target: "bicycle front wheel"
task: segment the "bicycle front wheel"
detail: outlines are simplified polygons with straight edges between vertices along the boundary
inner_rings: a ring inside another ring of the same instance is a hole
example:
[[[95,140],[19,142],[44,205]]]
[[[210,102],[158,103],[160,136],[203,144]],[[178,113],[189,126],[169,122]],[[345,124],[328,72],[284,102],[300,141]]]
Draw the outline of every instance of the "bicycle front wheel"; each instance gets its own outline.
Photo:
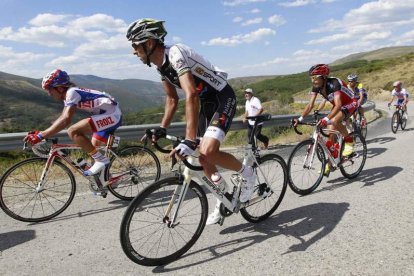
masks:
[[[301,195],[306,195],[314,191],[318,187],[322,180],[326,161],[325,155],[321,146],[318,144],[314,150],[314,139],[309,139],[299,143],[293,150],[288,160],[288,169],[289,185],[294,192]]]
[[[283,159],[278,154],[268,154],[258,159],[258,168],[256,169],[257,177],[255,188],[255,192],[253,197],[258,196],[264,197],[259,201],[240,210],[242,216],[248,221],[254,223],[262,221],[270,216],[279,206],[285,194],[287,187],[287,167]]]
[[[48,220],[62,213],[70,204],[74,197],[76,189],[75,178],[69,169],[59,161],[55,159],[53,163],[49,166],[46,176],[43,180],[40,179],[42,172],[46,165],[47,159],[38,157],[34,157],[18,163],[5,172],[0,181],[0,205],[7,215],[17,220],[27,222],[39,222]],[[37,188],[40,181],[44,182],[42,188]]]
[[[402,115],[400,117],[401,129],[404,130],[405,130],[407,123],[406,112],[402,112]]]
[[[110,166],[108,168],[106,173],[109,180],[108,188],[111,193],[118,198],[124,200],[131,200],[141,191],[146,187],[156,181],[160,178],[161,170],[160,162],[157,156],[148,148],[140,146],[132,146],[121,149],[111,160]]]
[[[393,133],[396,133],[398,129],[399,121],[399,116],[398,112],[394,112],[392,117],[391,124],[391,129]]]
[[[208,212],[208,205],[207,198],[204,191],[199,185],[192,181],[189,185],[178,211],[176,208],[180,192],[184,186],[179,177],[170,177],[156,182],[149,186],[132,201],[128,207],[122,219],[120,231],[120,239],[123,250],[128,257],[137,264],[148,266],[164,265],[177,259],[183,254],[188,251],[197,240],[201,234],[205,226]],[[172,220],[176,213],[176,220]]]
[[[366,160],[367,154],[367,148],[365,140],[359,132],[354,132],[349,135],[353,138],[353,152],[348,156],[342,156],[341,152],[341,164],[339,167],[341,172],[343,176],[347,178],[352,179],[358,176],[362,170],[364,166]]]

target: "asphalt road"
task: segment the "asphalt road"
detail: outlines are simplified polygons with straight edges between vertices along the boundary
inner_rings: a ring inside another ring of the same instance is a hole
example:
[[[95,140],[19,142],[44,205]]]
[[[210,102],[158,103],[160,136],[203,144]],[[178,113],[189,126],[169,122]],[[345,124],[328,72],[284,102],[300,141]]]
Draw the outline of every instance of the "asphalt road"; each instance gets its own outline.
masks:
[[[406,130],[391,134],[389,118],[380,119],[370,124],[368,131],[368,158],[363,171],[357,179],[350,181],[342,177],[338,170],[323,180],[316,192],[302,198],[288,189],[280,208],[269,219],[259,224],[248,223],[239,214],[229,217],[223,226],[208,226],[192,249],[176,262],[160,267],[141,267],[132,262],[124,255],[119,242],[119,226],[126,204],[110,195],[105,199],[86,193],[79,193],[69,208],[55,219],[44,223],[30,224],[13,220],[0,211],[0,275],[145,275],[154,274],[177,275],[408,275],[414,275],[414,173],[413,169],[414,161],[414,125],[411,116]]]

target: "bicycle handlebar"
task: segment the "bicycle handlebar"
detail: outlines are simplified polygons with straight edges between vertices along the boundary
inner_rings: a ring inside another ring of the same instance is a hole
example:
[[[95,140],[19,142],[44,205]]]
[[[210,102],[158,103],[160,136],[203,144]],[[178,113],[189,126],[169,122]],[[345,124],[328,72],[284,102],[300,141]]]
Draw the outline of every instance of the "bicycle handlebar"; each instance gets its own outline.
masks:
[[[175,148],[184,138],[182,137],[170,135],[167,134],[165,138],[165,139],[169,140],[173,142],[173,148]],[[204,167],[200,166],[195,166],[190,163],[185,159],[182,160],[185,166],[192,170],[197,171],[202,171]],[[152,141],[152,143],[157,150],[161,152],[166,154],[170,154],[173,150],[167,150],[161,147],[158,143],[158,141]],[[144,135],[141,139],[141,141],[145,140],[145,144],[147,141],[153,134],[152,130],[147,128]],[[175,155],[171,158],[175,159]]]

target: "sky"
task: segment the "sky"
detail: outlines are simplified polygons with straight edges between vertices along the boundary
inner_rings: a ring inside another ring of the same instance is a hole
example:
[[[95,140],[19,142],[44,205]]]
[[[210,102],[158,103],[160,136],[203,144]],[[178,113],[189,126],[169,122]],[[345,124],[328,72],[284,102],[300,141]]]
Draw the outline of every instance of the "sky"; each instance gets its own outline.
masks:
[[[414,0],[408,0],[255,0],[160,0],[156,1],[130,0],[74,0],[68,1],[34,0],[0,0],[0,71],[27,77],[40,78],[58,67],[72,74],[85,74],[114,79],[143,79],[157,81],[161,79],[154,68],[149,68],[132,54],[132,48],[125,36],[129,23],[141,18],[152,18],[164,20],[167,31],[166,44],[182,43],[188,45],[215,65],[229,73],[229,78],[248,76],[271,75],[282,75],[307,71],[310,66],[317,63],[329,63],[351,54],[393,46],[414,46]]]

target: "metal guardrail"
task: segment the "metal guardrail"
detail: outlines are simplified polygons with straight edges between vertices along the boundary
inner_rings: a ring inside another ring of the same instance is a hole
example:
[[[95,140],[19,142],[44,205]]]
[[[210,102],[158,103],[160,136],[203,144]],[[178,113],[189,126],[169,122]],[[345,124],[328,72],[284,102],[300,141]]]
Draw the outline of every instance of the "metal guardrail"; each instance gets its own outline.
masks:
[[[146,124],[142,125],[136,125],[122,126],[116,130],[116,135],[121,137],[121,141],[131,141],[135,140],[137,141],[143,136],[146,129],[158,127],[160,124]],[[0,151],[16,150],[22,148],[23,143],[22,139],[26,136],[27,132],[22,132],[18,133],[12,133],[0,134]],[[264,127],[281,126],[290,126],[291,119],[298,118],[297,114],[293,115],[282,115],[272,116],[272,119],[264,124]],[[168,130],[168,132],[174,135],[184,135],[186,125],[183,121],[179,123],[172,123]],[[241,119],[234,119],[230,131],[246,129],[246,126]],[[63,143],[67,143],[71,141],[67,134],[66,130],[64,130],[55,135]],[[366,112],[375,108],[375,102],[368,101],[363,107]],[[308,116],[305,120],[312,118]]]

